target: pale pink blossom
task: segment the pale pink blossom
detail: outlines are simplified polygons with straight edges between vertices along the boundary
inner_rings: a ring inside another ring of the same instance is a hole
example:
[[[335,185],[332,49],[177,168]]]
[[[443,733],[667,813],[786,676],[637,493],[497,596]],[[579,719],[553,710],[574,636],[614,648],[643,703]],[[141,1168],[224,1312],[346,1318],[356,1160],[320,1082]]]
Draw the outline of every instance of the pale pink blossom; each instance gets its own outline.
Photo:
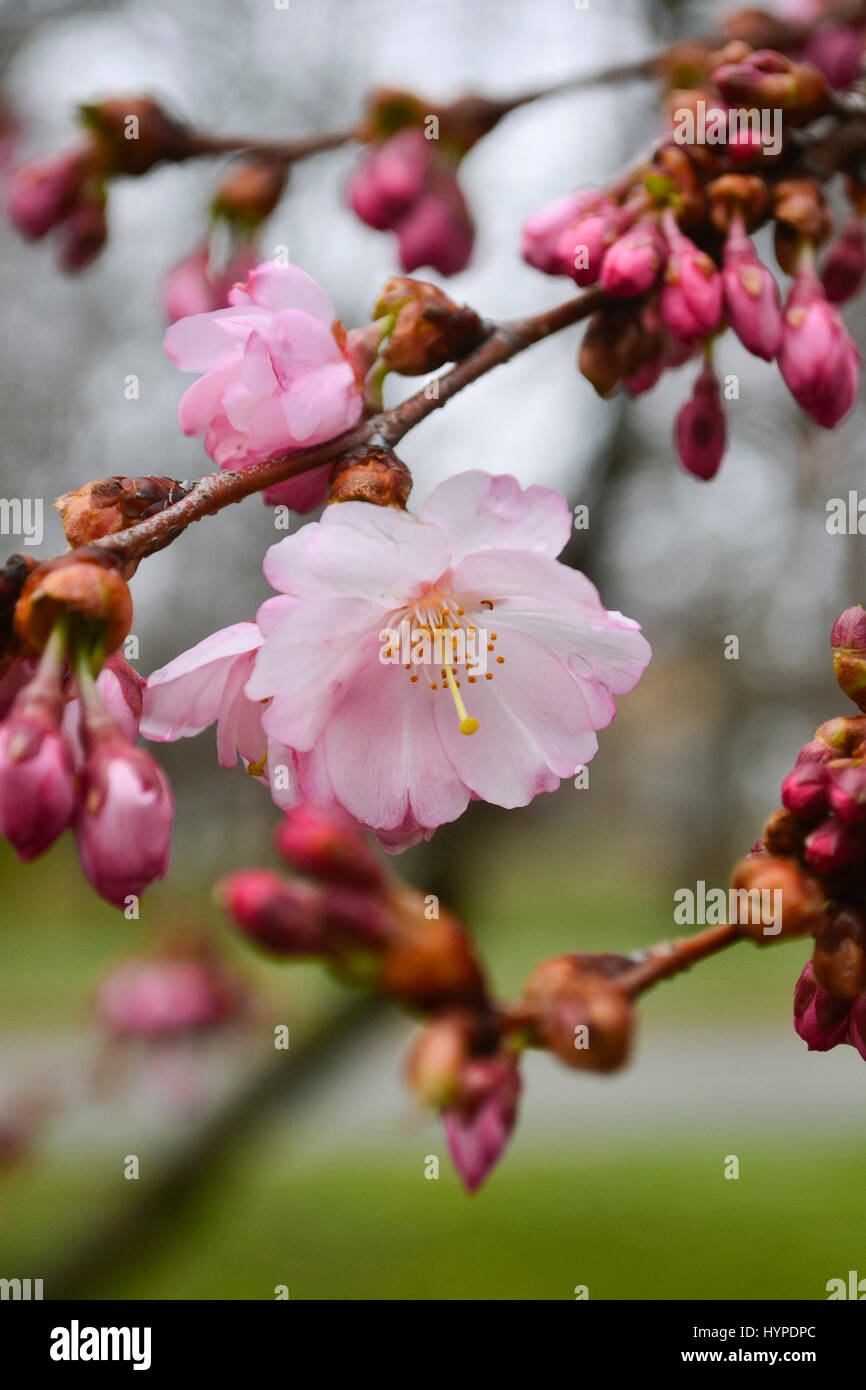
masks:
[[[287,810],[296,800],[294,762],[291,753],[269,738],[262,728],[263,705],[245,695],[245,686],[252,673],[255,656],[264,638],[256,623],[241,622],[216,632],[149,676],[144,690],[141,732],[144,737],[160,743],[196,735],[215,722],[219,763],[225,768],[235,767],[239,753],[251,774],[269,780],[275,802]],[[270,611],[283,611],[288,601],[276,598],[260,610],[260,619],[266,624]]]
[[[328,296],[313,279],[296,267],[272,261],[253,269],[245,285],[236,285],[228,292],[229,308],[180,319],[169,328],[163,341],[166,352],[183,370],[204,373],[185,393],[179,405],[179,421],[185,434],[204,436],[206,450],[221,468],[236,469],[334,438],[356,424],[362,413],[362,392],[343,347],[344,334]],[[292,506],[291,480],[282,499]],[[302,491],[310,485],[301,479]]]
[[[462,814],[471,799],[484,799],[507,808],[525,805],[540,792],[553,790],[596,753],[598,731],[615,715],[614,695],[633,689],[649,660],[650,649],[634,621],[606,611],[589,579],[555,559],[570,534],[571,517],[564,499],[548,489],[474,471],[452,478],[435,490],[418,515],[352,501],[327,509],[324,518],[270,548],[265,561],[266,578],[292,601],[280,608],[270,601],[258,615],[264,637],[245,693],[254,701],[267,701],[261,720],[266,734],[295,752],[300,792],[316,804],[341,806],[392,851],[407,847]],[[452,665],[423,648],[423,631],[452,629],[468,643],[482,642],[484,662]],[[385,629],[404,631],[419,645],[412,660],[383,661]]]

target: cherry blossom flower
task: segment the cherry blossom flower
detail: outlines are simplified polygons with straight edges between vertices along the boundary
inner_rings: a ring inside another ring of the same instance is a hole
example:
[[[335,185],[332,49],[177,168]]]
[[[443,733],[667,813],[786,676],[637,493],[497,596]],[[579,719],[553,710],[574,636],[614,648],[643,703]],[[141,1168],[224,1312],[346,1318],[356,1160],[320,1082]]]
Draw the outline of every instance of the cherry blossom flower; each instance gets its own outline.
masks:
[[[228,293],[230,307],[180,319],[167,330],[163,348],[182,370],[204,373],[183,395],[179,408],[180,426],[187,435],[203,435],[207,451],[221,468],[236,469],[334,438],[356,424],[362,413],[362,390],[344,348],[345,334],[335,315],[330,299],[316,282],[297,267],[269,261],[252,270],[245,285],[234,285]],[[282,483],[280,500],[293,506],[296,493],[309,504],[310,479]]]
[[[245,691],[253,701],[263,701],[262,728],[273,739],[295,751],[300,792],[317,805],[340,805],[393,852],[406,847],[462,814],[471,798],[515,808],[556,787],[596,753],[596,731],[612,721],[616,695],[636,686],[651,652],[634,621],[605,610],[591,581],[556,560],[570,533],[570,514],[562,497],[543,486],[521,489],[515,479],[472,471],[450,479],[435,490],[419,514],[346,501],[268,550],[265,576],[292,601],[276,608],[271,599],[258,616],[264,637]],[[464,644],[465,662],[449,659]],[[399,653],[388,634],[399,632]]]
[[[291,753],[269,738],[262,728],[262,706],[246,697],[245,686],[251,674],[256,653],[264,637],[255,622],[240,622],[213,634],[150,676],[143,694],[142,735],[153,741],[164,742],[195,735],[216,722],[218,755],[221,767],[235,767],[239,753],[251,775],[268,778],[275,802],[287,810],[296,800],[294,762]],[[263,606],[260,615],[265,622],[270,610],[284,611],[287,600],[277,599]]]

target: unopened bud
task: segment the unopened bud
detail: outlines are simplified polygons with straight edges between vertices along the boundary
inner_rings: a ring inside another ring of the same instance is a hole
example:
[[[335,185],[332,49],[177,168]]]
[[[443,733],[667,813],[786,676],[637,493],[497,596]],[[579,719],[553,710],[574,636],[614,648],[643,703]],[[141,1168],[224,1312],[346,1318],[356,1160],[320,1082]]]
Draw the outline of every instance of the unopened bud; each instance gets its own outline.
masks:
[[[99,103],[83,104],[79,109],[82,122],[96,137],[105,173],[112,174],[143,175],[161,161],[178,161],[188,158],[194,151],[195,145],[186,127],[150,97],[133,96],[108,99]]]
[[[283,195],[286,185],[288,169],[286,163],[269,160],[257,159],[247,161],[232,169],[221,182],[212,200],[211,209],[213,216],[227,220],[247,235],[254,231],[275,209]]]
[[[363,890],[374,891],[383,887],[383,873],[376,855],[356,822],[340,810],[325,810],[308,802],[292,807],[285,815],[275,832],[275,843],[279,852],[288,862],[301,871],[323,881]]]
[[[380,983],[384,990],[413,1005],[426,1009],[449,1004],[478,1005],[486,1000],[485,983],[468,934],[462,924],[442,908],[437,917],[425,917],[425,899],[419,894],[407,890],[390,898],[394,913],[394,929],[382,953]]]
[[[847,221],[838,238],[828,249],[821,266],[820,277],[828,300],[832,303],[841,303],[853,297],[860,289],[866,276],[866,234],[861,218],[854,216]]]
[[[300,883],[288,882],[273,872],[262,869],[247,869],[230,875],[222,879],[217,886],[217,895],[222,905],[247,937],[264,950],[278,957],[312,956],[326,954],[327,947],[321,921],[320,898],[318,891]]]
[[[695,477],[708,480],[715,476],[722,461],[726,446],[726,420],[717,378],[712,365],[706,361],[695,381],[691,398],[681,408],[677,416],[674,433],[678,455],[684,468]]]
[[[828,807],[828,798],[830,783],[830,774],[824,762],[814,760],[798,762],[790,773],[784,779],[781,786],[781,795],[783,804],[792,815],[806,819],[826,815]]]
[[[404,375],[421,375],[437,369],[448,362],[458,360],[479,346],[489,332],[476,312],[467,306],[459,306],[435,285],[405,277],[392,277],[386,284],[373,311],[375,320],[394,314],[394,324],[382,354],[383,359],[388,368]]]
[[[834,673],[841,689],[860,708],[866,710],[866,611],[859,605],[845,610],[835,622],[831,637]]]
[[[134,478],[114,476],[89,482],[57,499],[53,505],[60,514],[67,542],[73,548],[85,545],[101,537],[119,532],[163,510],[185,496],[188,489],[174,479],[152,476]]]
[[[38,566],[26,581],[15,609],[14,622],[15,632],[24,645],[34,650],[42,650],[59,618],[70,614],[100,625],[102,649],[110,653],[120,645],[130,630],[133,613],[132,599],[125,581],[110,564],[61,557],[55,561]]]
[[[807,1042],[809,1050],[826,1051],[840,1044],[848,1042],[851,1002],[835,996],[820,987],[815,977],[813,962],[808,961],[796,986],[794,1001],[794,1027],[799,1036]]]
[[[810,865],[821,874],[829,874],[845,869],[862,857],[864,849],[863,838],[854,829],[837,818],[829,818],[812,831],[804,843],[804,856]]]
[[[818,984],[835,997],[853,1000],[866,990],[866,924],[860,914],[850,909],[842,909],[818,932],[813,959],[814,973]]]
[[[824,920],[824,892],[819,883],[790,859],[762,853],[744,858],[734,871],[731,882],[734,891],[748,894],[748,910],[740,910],[738,901],[737,925],[758,944],[765,944],[814,931]],[[768,900],[774,909],[773,931],[766,931],[767,924],[764,906]],[[776,913],[776,905],[781,905],[781,919]]]
[[[574,954],[549,960],[536,967],[525,986],[523,1001],[533,1020],[534,1031],[541,1043],[567,1065],[575,1068],[607,1072],[621,1067],[629,1056],[633,1027],[633,1010],[630,1000],[615,982],[617,975],[634,964],[624,958],[583,956]]]
[[[389,937],[392,930],[392,916],[384,902],[370,893],[345,886],[330,885],[324,889],[321,900],[321,912],[323,928],[330,944],[345,944],[378,949]]]
[[[747,229],[754,228],[760,221],[767,208],[768,194],[765,181],[757,176],[740,173],[729,173],[721,176],[707,185],[706,190],[711,221],[720,233],[727,236],[736,220],[741,219]]]
[[[329,503],[352,501],[362,501],[380,506],[391,506],[404,509],[412,486],[412,476],[405,464],[389,449],[370,445],[340,461],[336,466],[330,482]]]

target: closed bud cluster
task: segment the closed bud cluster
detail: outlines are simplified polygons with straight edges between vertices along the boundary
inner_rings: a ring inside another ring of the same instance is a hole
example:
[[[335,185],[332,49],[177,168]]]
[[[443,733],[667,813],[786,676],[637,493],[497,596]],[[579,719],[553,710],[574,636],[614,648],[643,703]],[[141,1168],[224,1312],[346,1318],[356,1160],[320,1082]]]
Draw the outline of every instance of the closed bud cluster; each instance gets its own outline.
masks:
[[[439,131],[440,138],[433,138],[425,126],[426,113],[431,109],[408,93],[381,92],[374,94],[363,131],[368,147],[350,181],[348,192],[350,205],[360,220],[379,231],[391,230],[396,234],[401,266],[407,274],[428,264],[445,276],[457,273],[468,264],[474,241],[474,227],[456,176],[457,165],[466,147],[466,124],[449,140],[447,128]]]

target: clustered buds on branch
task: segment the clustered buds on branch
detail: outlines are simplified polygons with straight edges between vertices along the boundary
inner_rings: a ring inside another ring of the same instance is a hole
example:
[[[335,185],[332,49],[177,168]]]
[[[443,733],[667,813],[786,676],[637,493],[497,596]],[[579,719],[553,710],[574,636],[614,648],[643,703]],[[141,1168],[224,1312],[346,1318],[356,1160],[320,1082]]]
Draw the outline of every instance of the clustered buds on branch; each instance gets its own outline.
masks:
[[[409,1084],[420,1100],[442,1112],[451,1156],[469,1192],[477,1189],[503,1153],[515,1124],[520,1087],[519,1054],[527,1046],[548,1050],[567,1065],[607,1072],[623,1064],[628,1054],[632,1025],[632,1004],[616,980],[635,966],[627,957],[581,954],[545,962],[530,976],[521,1002],[511,1009],[493,1003],[481,965],[465,928],[434,899],[402,885],[386,872],[359,829],[346,814],[302,804],[289,810],[276,833],[277,848],[291,866],[318,882],[287,879],[267,869],[245,869],[223,879],[217,889],[220,901],[244,936],[270,955],[283,959],[317,958],[345,983],[378,992],[428,1020],[412,1048],[407,1070]]]
[[[844,126],[826,76],[813,65],[736,39],[720,50],[693,45],[689,48],[689,88],[674,86],[667,102],[675,131],[658,145],[651,159],[603,189],[571,193],[533,215],[523,228],[523,255],[528,262],[548,275],[568,275],[580,286],[600,285],[612,300],[591,319],[580,350],[580,370],[604,398],[621,386],[634,396],[651,389],[662,374],[699,354],[703,360],[690,400],[680,411],[674,433],[682,466],[701,480],[714,477],[725,451],[724,408],[712,360],[716,339],[730,326],[749,351],[767,361],[778,360],[783,379],[800,407],[825,428],[834,428],[849,411],[856,397],[860,358],[834,305],[857,291],[866,273],[866,244],[859,218],[862,198],[857,165],[864,141],[853,150],[840,141],[839,159],[826,172],[848,172],[847,191],[854,213],[817,273],[814,252],[831,234],[832,220],[818,176],[809,171],[813,152],[801,129],[832,111],[836,130]],[[783,309],[774,277],[758,256],[748,234],[769,220],[774,224],[775,250],[781,269],[795,278]],[[665,75],[674,85],[683,74],[682,54]],[[780,119],[780,130],[767,131],[766,118]],[[824,136],[824,149],[832,156],[832,137]]]
[[[82,867],[95,890],[115,905],[127,909],[147,884],[167,873],[174,802],[167,781],[149,753],[134,746],[141,715],[143,682],[117,651],[130,629],[132,605],[127,586],[108,556],[97,551],[85,560],[86,549],[34,567],[22,580],[2,655],[0,696],[0,830],[25,862],[43,854],[67,827],[74,828]],[[17,568],[13,562],[3,574],[14,586]]]

